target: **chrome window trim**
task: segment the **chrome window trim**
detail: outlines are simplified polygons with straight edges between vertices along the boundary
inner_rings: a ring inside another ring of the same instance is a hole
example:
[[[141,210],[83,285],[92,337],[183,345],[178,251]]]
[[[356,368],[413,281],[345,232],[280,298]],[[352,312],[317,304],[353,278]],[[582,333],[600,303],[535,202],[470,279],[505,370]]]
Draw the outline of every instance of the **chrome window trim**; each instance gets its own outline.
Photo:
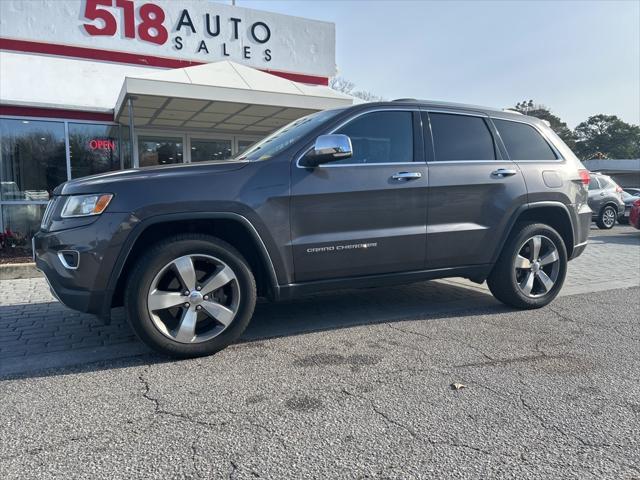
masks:
[[[329,131],[322,134],[332,134],[350,122],[364,115],[372,113],[388,111],[413,112],[420,112],[419,107],[380,107],[360,112],[348,118]],[[413,161],[411,162],[391,162],[369,163],[357,163],[332,165],[328,164],[319,165],[317,168],[329,168],[352,167],[375,166],[404,165],[425,165],[427,162],[419,162]],[[312,145],[301,153],[296,160],[296,167],[305,170],[309,169],[309,167],[301,166],[299,163],[302,157],[303,157],[314,147]]]
[[[561,162],[566,160],[561,153],[556,147],[554,143],[550,140],[546,134],[537,124],[524,121],[517,119],[511,119],[499,117],[494,117],[490,116],[491,121],[496,120],[501,120],[511,122],[524,124],[529,126],[539,133],[557,157],[555,160],[516,160],[509,158],[513,162],[525,162],[529,163],[533,162],[538,163],[543,162],[554,163]],[[499,138],[503,145],[508,155],[509,153],[501,137],[500,131],[494,123],[495,128]]]

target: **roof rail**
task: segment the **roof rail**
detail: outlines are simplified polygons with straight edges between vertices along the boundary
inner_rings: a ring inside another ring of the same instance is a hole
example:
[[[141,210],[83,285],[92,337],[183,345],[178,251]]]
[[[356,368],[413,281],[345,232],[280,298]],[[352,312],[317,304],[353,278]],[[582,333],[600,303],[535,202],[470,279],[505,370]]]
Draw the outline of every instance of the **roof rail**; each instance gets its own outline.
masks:
[[[516,114],[521,115],[523,115],[524,114],[514,109],[510,108],[503,108],[502,111]]]
[[[391,101],[393,102],[414,102],[418,100],[414,98],[398,98],[400,99],[395,99]]]

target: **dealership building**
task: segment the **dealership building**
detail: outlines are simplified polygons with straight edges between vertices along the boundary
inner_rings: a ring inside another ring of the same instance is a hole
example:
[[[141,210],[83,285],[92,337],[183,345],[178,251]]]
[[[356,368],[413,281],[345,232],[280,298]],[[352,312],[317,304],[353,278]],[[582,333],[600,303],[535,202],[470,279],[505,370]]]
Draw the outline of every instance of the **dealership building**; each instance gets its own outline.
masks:
[[[352,104],[352,98],[329,89],[327,80],[335,74],[335,24],[237,7],[207,0],[1,0],[0,9],[0,232],[10,231],[24,244],[38,228],[40,217],[55,186],[73,178],[125,168],[230,159],[258,139],[301,116],[315,111]]]

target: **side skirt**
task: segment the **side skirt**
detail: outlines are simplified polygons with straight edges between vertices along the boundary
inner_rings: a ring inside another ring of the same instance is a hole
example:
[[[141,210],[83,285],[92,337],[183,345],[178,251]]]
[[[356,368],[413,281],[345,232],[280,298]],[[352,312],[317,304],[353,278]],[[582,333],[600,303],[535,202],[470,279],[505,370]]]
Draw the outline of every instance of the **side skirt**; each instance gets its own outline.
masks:
[[[451,277],[462,277],[467,278],[477,283],[482,283],[488,276],[493,266],[492,264],[477,265],[406,272],[344,278],[279,285],[275,300],[279,301],[288,300],[320,292],[336,290],[366,288],[389,286],[407,284],[428,280]]]

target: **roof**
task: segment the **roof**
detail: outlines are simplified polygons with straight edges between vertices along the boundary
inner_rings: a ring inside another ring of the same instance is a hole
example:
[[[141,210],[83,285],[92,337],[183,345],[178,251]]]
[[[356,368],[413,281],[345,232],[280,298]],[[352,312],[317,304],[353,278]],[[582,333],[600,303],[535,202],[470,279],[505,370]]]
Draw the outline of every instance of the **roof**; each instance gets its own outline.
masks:
[[[134,114],[137,106],[143,108],[147,118],[153,118],[161,114],[170,122],[185,121],[187,112],[205,112],[212,115],[225,114],[253,106],[256,117],[260,111],[266,119],[280,109],[292,109],[297,111],[295,118],[314,111],[352,105],[353,98],[324,86],[302,84],[229,61],[222,61],[213,63],[125,78],[115,107],[115,118],[125,124],[127,114],[126,103],[128,98],[134,97]],[[171,111],[175,111],[175,118],[171,118]],[[169,123],[164,124],[168,126],[182,126]]]

